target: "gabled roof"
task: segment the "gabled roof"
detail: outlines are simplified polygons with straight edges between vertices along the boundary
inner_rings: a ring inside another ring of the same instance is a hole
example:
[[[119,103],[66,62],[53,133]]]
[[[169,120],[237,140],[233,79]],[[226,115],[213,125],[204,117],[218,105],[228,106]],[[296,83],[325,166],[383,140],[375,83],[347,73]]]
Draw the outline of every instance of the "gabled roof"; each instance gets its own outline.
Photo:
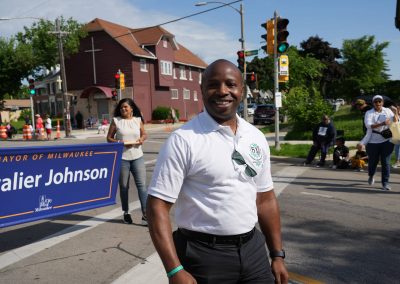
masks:
[[[175,41],[175,36],[166,30],[159,26],[147,27],[138,29],[134,29],[120,25],[97,18],[85,25],[85,30],[88,32],[104,31],[110,35],[113,38],[122,46],[134,56],[156,59],[155,55],[146,49],[146,46],[150,46],[157,45],[163,37],[168,38],[174,49],[175,57],[175,62],[182,64],[201,68],[205,68],[207,64],[197,56],[187,49]]]

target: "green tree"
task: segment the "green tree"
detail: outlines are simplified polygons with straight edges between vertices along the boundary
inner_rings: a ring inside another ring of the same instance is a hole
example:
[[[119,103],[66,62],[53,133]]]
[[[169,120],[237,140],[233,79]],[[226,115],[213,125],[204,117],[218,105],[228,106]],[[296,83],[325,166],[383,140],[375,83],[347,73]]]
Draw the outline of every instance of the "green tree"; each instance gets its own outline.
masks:
[[[0,37],[0,100],[1,100],[8,95],[7,97],[17,94],[19,92],[21,85],[21,80],[25,78],[30,74],[33,65],[32,50],[31,46],[27,44],[18,44],[14,38],[6,39]]]
[[[280,85],[280,89],[288,91],[291,87],[298,87],[315,88],[315,82],[318,82],[321,77],[324,66],[320,61],[310,56],[302,56],[301,57],[295,46],[291,46],[288,51],[287,54],[289,58],[289,81],[286,83]],[[255,72],[257,75],[259,85],[259,89],[265,91],[274,89],[274,66],[272,57],[259,58],[255,57],[252,61],[247,64],[247,72]]]
[[[318,123],[323,115],[326,114],[330,116],[333,112],[332,107],[327,104],[321,96],[318,91],[310,92],[310,89],[303,87],[293,87],[285,97],[283,101],[284,106],[286,110],[289,115],[289,120],[293,125],[293,129],[295,132],[299,131],[303,131],[312,130],[316,123]]]
[[[332,97],[333,90],[332,85],[336,82],[340,82],[344,75],[344,67],[336,61],[341,58],[340,50],[336,48],[332,48],[329,42],[322,40],[319,36],[311,37],[305,41],[301,42],[302,51],[300,51],[300,54],[304,55],[309,55],[321,61],[325,66],[323,70],[322,75],[320,82],[320,92],[324,98]]]
[[[56,35],[49,33],[55,30],[55,23],[43,19],[33,23],[31,27],[24,27],[24,31],[8,39],[0,37],[0,100],[7,95],[16,98],[22,84],[22,80],[26,79],[30,76],[37,78],[41,78],[41,70],[45,68],[49,69],[59,63],[57,39]],[[63,38],[65,56],[78,52],[80,39],[88,34],[83,30],[83,25],[70,18],[66,20],[60,17],[61,30],[68,32],[67,36]]]
[[[352,40],[344,40],[342,49],[343,63],[346,74],[343,84],[338,87],[343,95],[348,98],[354,97],[360,94],[362,89],[367,93],[373,93],[378,86],[386,82],[389,76],[385,73],[387,70],[387,64],[384,59],[384,49],[388,47],[389,43],[388,42],[378,43],[375,44],[375,36],[364,36],[360,38]]]

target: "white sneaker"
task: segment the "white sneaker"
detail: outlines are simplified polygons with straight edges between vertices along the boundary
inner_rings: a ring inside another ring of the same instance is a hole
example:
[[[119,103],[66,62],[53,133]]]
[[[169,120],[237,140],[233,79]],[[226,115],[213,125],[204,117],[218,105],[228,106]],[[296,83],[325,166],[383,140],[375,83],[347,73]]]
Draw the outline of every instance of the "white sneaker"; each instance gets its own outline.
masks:
[[[397,162],[391,167],[396,168],[400,168],[400,163],[398,162]]]

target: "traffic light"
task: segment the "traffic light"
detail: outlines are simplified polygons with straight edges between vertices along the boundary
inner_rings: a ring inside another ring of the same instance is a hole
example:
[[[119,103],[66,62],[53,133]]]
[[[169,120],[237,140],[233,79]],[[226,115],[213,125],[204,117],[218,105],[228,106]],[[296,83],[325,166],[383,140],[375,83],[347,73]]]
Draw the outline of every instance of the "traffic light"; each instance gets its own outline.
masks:
[[[246,78],[246,82],[250,89],[252,90],[256,89],[257,76],[256,75],[253,71],[252,73],[247,73]]]
[[[118,95],[116,90],[113,90],[112,93],[112,100],[117,101],[117,99]]]
[[[237,61],[238,63],[238,67],[241,72],[244,72],[245,56],[245,55],[244,51],[238,51],[237,53],[238,57]]]
[[[276,26],[277,32],[277,53],[285,53],[289,47],[289,45],[287,42],[287,38],[289,34],[289,33],[287,30],[287,26],[289,22],[289,20],[284,18],[277,18],[277,28]]]
[[[121,90],[125,89],[125,80],[124,73],[121,72],[120,75],[120,86]]]
[[[36,93],[34,82],[35,82],[34,79],[30,79],[28,80],[29,84],[29,91],[30,95],[35,95]]]
[[[117,73],[114,75],[115,79],[115,89],[120,89],[120,75],[121,74]]]
[[[266,45],[265,45],[261,47],[267,54],[273,55],[274,53],[274,19],[271,19],[264,23],[260,25],[265,29],[266,29],[266,34],[263,34],[261,37],[266,41]]]

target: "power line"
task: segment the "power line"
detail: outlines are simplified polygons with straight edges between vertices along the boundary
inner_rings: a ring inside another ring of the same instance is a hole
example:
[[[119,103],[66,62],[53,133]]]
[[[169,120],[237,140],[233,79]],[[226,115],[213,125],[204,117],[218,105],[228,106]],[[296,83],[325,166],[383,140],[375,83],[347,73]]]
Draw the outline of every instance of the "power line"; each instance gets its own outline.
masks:
[[[240,2],[245,1],[243,0],[237,0],[232,2],[223,4],[223,5],[212,8],[199,12],[195,13],[185,16],[172,20],[156,25],[140,29],[137,30],[133,32],[134,33],[139,32],[156,27],[166,25],[175,22],[191,17],[208,12],[214,10],[227,6]],[[129,35],[132,33],[130,32],[128,33],[123,34],[113,37],[114,39],[120,37],[124,36]]]

